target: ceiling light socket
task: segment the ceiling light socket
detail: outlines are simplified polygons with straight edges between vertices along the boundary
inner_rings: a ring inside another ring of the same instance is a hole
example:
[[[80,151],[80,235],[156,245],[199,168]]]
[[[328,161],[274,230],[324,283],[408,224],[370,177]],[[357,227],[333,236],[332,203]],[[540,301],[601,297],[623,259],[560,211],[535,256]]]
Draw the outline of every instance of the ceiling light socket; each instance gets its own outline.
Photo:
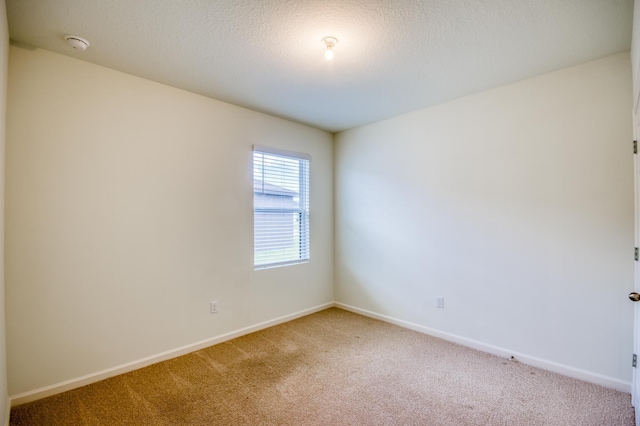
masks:
[[[338,42],[337,38],[330,36],[321,39],[321,41],[325,46],[326,48],[325,53],[325,57],[328,61],[329,60],[333,59],[334,54],[333,52],[333,48]]]
[[[322,38],[321,42],[325,44],[325,46],[329,47],[330,46],[332,47],[336,45],[338,42],[337,38],[330,36]]]
[[[87,40],[82,37],[74,35],[67,35],[64,37],[68,44],[75,49],[83,51],[87,49],[88,48],[90,44],[88,40]]]

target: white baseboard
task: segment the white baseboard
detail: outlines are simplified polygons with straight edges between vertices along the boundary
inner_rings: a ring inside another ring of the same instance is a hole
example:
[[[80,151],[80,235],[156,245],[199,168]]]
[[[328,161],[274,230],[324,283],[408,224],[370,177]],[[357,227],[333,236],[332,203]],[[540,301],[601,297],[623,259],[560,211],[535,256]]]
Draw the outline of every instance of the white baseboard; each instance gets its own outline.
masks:
[[[5,407],[5,426],[10,426],[10,420],[11,402],[11,398],[9,397],[6,398]]]
[[[631,383],[614,378],[531,356],[463,337],[433,329],[425,326],[383,315],[374,312],[337,302],[332,302],[267,321],[174,349],[108,369],[12,396],[7,399],[6,419],[4,424],[9,425],[10,407],[16,406],[77,388],[186,354],[245,335],[280,324],[327,309],[331,307],[336,307],[422,333],[478,350],[506,358],[514,357],[520,362],[570,377],[593,383],[627,393],[631,393]]]
[[[342,309],[386,322],[468,347],[499,356],[507,358],[515,357],[520,362],[539,368],[588,382],[593,383],[627,393],[631,393],[631,382],[624,381],[616,378],[599,374],[531,356],[456,335],[440,331],[421,325],[387,316],[341,303],[336,302],[335,306]]]
[[[128,363],[94,373],[12,396],[8,399],[10,406],[16,406],[74,389],[112,377],[180,356],[217,344],[261,330],[327,309],[336,305],[331,302],[271,320],[263,322],[198,342],[154,355]]]

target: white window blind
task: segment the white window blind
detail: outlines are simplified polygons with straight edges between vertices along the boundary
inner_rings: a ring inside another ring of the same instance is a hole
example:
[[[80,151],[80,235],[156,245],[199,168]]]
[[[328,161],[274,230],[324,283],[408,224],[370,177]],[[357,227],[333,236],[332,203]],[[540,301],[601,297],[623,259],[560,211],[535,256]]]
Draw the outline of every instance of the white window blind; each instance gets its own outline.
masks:
[[[309,261],[309,174],[310,156],[264,147],[254,146],[253,157],[254,217],[254,265],[255,269],[305,262]]]

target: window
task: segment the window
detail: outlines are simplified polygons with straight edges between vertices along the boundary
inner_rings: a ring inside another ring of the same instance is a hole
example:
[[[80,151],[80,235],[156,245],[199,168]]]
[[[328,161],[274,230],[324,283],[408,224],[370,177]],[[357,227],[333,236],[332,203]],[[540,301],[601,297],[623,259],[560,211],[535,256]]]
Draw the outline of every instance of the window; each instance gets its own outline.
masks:
[[[309,258],[309,172],[310,156],[269,148],[254,146],[253,157],[254,217],[254,265],[255,269],[307,262]]]

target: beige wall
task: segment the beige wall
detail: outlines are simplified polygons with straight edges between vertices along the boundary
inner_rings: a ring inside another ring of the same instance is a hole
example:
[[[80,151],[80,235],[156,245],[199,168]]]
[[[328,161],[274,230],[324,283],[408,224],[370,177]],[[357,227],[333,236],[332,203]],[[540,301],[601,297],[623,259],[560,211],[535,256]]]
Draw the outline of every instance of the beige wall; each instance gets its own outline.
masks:
[[[6,260],[7,334],[10,395],[19,394],[90,374],[333,301],[332,136],[328,133],[261,114],[46,51],[10,47],[7,164]],[[253,271],[252,152],[253,143],[311,154],[311,263],[257,271]],[[209,301],[219,300],[219,314],[209,314]]]
[[[0,421],[5,421],[1,419],[8,419],[9,413],[7,409],[8,405],[8,394],[6,364],[5,312],[4,256],[4,223],[5,201],[4,193],[5,185],[5,151],[6,117],[7,81],[9,54],[9,40],[5,1],[0,1]]]
[[[469,343],[524,355],[549,367],[567,367],[589,378],[626,390],[631,379],[632,329],[632,305],[626,297],[633,287],[633,255],[634,237],[631,102],[631,73],[628,53],[569,68],[338,134],[335,141],[336,301],[375,313],[428,328]],[[436,296],[445,297],[445,309],[436,309]]]

